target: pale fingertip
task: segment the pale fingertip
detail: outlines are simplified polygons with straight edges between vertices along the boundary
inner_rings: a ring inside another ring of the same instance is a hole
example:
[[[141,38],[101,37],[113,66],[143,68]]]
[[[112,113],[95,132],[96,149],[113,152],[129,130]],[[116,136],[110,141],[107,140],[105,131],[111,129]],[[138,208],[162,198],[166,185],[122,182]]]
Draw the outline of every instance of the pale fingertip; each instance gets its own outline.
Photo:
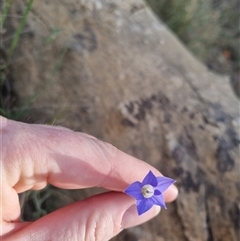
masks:
[[[159,206],[153,206],[150,210],[143,214],[139,216],[137,210],[136,205],[132,205],[124,214],[122,220],[122,224],[121,224],[123,229],[129,228],[146,222],[158,215],[160,213],[161,209]]]
[[[163,193],[164,198],[167,203],[174,201],[177,197],[179,192],[177,187],[175,185],[171,185],[173,186],[170,186],[168,190],[165,190],[167,191]]]

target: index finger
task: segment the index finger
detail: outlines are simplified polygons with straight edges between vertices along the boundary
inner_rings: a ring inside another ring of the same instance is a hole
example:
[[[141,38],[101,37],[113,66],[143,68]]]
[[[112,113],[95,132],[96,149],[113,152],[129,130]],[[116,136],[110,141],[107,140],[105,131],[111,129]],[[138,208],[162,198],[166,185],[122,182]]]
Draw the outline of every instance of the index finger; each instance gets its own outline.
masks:
[[[31,189],[40,189],[45,187],[49,183],[60,188],[73,189],[91,187],[97,186],[117,191],[122,191],[131,183],[138,180],[141,181],[146,174],[151,170],[157,175],[161,175],[161,173],[147,163],[137,159],[119,150],[115,147],[107,143],[82,133],[72,131],[66,128],[41,125],[32,125],[11,121],[7,121],[3,129],[2,133],[4,141],[3,144],[3,163],[9,185],[14,188],[17,192],[22,192]],[[166,194],[166,201],[171,201],[176,195],[176,187],[170,187]]]

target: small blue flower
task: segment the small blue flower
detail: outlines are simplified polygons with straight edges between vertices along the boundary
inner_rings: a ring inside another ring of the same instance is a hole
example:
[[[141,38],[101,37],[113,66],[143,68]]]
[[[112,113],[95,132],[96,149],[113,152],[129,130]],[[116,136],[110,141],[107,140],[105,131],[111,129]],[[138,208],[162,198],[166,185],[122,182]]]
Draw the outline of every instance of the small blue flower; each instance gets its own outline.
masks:
[[[167,190],[167,189],[176,181],[172,179],[167,177],[162,177],[164,176],[156,177],[150,170],[149,172],[143,180],[142,183],[138,181],[137,181],[133,183],[129,186],[127,188],[124,192],[129,195],[136,199],[136,203],[138,214],[140,215],[151,209],[153,205],[157,205],[166,209],[165,200],[164,202],[163,192]]]

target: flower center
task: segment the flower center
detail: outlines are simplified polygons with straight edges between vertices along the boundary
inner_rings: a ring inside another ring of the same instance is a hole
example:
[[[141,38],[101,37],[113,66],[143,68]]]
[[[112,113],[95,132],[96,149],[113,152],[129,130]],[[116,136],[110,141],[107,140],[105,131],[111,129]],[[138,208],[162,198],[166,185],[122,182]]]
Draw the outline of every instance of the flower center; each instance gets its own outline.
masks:
[[[154,187],[149,184],[145,185],[144,185],[141,190],[142,194],[145,198],[149,198],[153,196],[154,194]]]

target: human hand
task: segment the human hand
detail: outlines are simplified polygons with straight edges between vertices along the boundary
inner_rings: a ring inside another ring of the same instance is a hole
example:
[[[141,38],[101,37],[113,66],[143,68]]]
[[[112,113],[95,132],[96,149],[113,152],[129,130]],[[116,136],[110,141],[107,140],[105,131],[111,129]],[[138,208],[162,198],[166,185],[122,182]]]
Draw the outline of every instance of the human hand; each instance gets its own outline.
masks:
[[[157,176],[161,175],[158,171],[148,164],[122,152],[111,145],[86,134],[72,131],[66,128],[43,125],[27,124],[8,120],[0,116],[1,185],[0,201],[1,215],[1,236],[3,241],[14,240],[31,240],[35,241],[58,240],[105,241],[110,239],[124,229],[143,223],[159,214],[160,208],[155,206],[143,215],[138,216],[135,204],[135,200],[122,192],[128,185],[137,180],[141,180],[151,169]],[[20,222],[21,211],[18,197],[18,193],[24,192],[28,190],[38,190],[43,188],[49,183],[59,188],[70,189],[77,189],[98,186],[112,191],[87,198],[83,201],[79,201],[62,208],[43,217],[34,222]],[[165,202],[172,202],[177,196],[177,190],[175,186],[171,186],[164,194]]]

